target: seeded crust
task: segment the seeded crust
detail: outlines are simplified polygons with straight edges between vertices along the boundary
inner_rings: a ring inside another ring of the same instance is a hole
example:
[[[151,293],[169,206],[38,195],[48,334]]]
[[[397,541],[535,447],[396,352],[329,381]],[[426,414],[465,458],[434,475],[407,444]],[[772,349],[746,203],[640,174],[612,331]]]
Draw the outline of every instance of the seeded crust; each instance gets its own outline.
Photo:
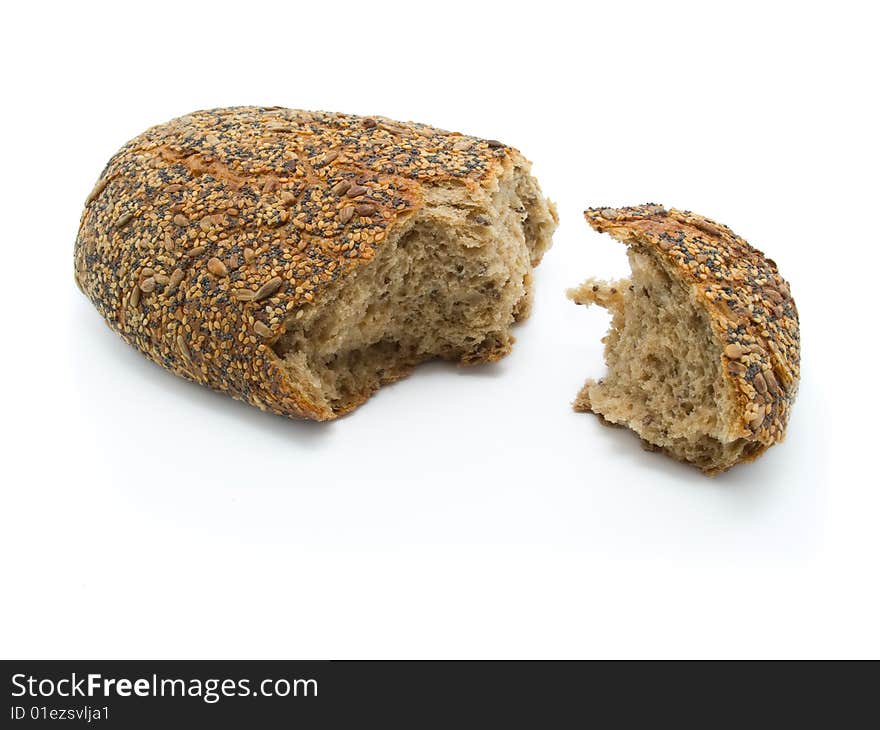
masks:
[[[299,111],[276,107],[239,107],[199,111],[152,128],[128,143],[111,159],[87,199],[75,246],[75,281],[115,331],[152,360],[176,374],[280,415],[326,420],[350,411],[369,396],[367,392],[331,408],[314,398],[305,382],[297,382],[273,348],[302,313],[322,304],[324,294],[376,257],[384,242],[399,239],[438,189],[449,190],[461,198],[485,199],[503,177],[515,174],[537,189],[525,157],[503,143],[438,130],[427,125],[333,113]],[[553,206],[538,195],[526,265],[536,266],[549,244],[556,217]],[[466,363],[496,360],[509,350],[511,336],[455,356]],[[414,363],[404,362],[381,373],[382,384],[406,375]],[[527,315],[531,275],[525,274],[520,285],[526,290],[517,314]]]
[[[595,230],[606,233],[629,246],[631,261],[662,273],[681,284],[681,299],[691,301],[707,315],[702,321],[709,325],[707,354],[717,367],[721,384],[714,407],[721,421],[714,436],[725,447],[706,459],[688,456],[677,445],[650,443],[645,446],[695,464],[708,474],[716,474],[740,462],[752,461],[773,444],[782,441],[797,392],[800,370],[800,346],[798,313],[788,284],[779,274],[776,264],[726,227],[693,213],[649,204],[635,207],[588,209],[584,217]],[[629,297],[639,296],[629,280],[607,283],[590,280],[568,294],[577,303],[603,305],[613,313],[612,330],[606,340],[606,357],[610,356],[626,324],[624,314]],[[575,402],[575,410],[597,412],[592,401],[602,384],[588,381]],[[647,429],[614,413],[598,413],[605,421],[629,427],[643,437]],[[650,362],[643,372],[651,371]]]

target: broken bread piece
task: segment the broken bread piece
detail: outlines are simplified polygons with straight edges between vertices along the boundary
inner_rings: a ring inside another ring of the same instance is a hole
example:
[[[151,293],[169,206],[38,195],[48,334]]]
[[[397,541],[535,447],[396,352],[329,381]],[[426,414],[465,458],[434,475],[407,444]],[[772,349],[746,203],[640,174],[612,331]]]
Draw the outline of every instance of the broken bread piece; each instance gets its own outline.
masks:
[[[604,282],[591,279],[567,293],[576,304],[597,304],[611,312],[611,326],[604,340],[607,375],[598,381],[587,380],[574,403],[575,410],[597,413],[606,423],[628,427],[652,450],[660,450],[678,460],[695,465],[711,476],[740,463],[754,460],[773,444],[783,440],[799,381],[800,351],[798,313],[787,282],[779,275],[776,264],[723,225],[687,211],[646,204],[638,207],[589,209],[584,214],[590,225],[627,245],[632,277],[622,281]]]
[[[558,216],[530,173],[530,163],[515,149],[503,143],[384,118],[268,107],[236,107],[199,111],[152,128],[128,143],[111,159],[86,202],[75,247],[75,280],[114,331],[152,360],[176,374],[275,413],[318,420],[333,419],[358,407],[381,385],[399,379],[424,360],[436,357],[467,364],[494,361],[510,352],[513,323],[529,315],[533,270],[549,247]]]

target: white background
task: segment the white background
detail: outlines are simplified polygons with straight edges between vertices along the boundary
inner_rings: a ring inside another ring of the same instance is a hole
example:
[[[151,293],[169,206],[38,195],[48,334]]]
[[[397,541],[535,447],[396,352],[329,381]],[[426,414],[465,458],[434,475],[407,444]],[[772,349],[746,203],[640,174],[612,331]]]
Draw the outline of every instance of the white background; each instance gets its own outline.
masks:
[[[876,479],[878,172],[878,22],[870,3],[690,3],[460,2],[165,3],[13,3],[4,8],[2,151],[3,251],[3,479],[0,521],[0,654],[7,658],[676,657],[879,657],[878,540],[880,489]],[[536,275],[536,307],[511,356],[496,366],[468,370],[432,363],[382,392],[352,416],[330,424],[299,423],[268,415],[175,378],[123,345],[73,285],[72,250],[83,201],[108,158],[129,138],[152,125],[198,108],[259,103],[383,115],[504,140],[523,150],[562,217],[554,245]],[[583,207],[648,202],[692,209],[727,224],[777,261],[796,297],[802,320],[803,374],[787,441],[757,461],[714,479],[641,449],[636,438],[569,409],[586,376],[600,374],[606,315],[568,303],[563,290],[587,277],[625,274],[624,247],[586,228]]]

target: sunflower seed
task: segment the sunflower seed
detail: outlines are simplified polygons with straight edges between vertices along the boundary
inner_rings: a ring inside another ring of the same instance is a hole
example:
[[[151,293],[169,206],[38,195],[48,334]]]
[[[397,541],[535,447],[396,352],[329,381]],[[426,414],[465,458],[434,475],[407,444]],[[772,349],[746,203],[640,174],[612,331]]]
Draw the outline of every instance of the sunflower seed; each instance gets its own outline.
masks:
[[[257,320],[255,323],[253,328],[255,333],[264,339],[272,337],[272,330],[266,325],[261,321]]]
[[[355,212],[355,208],[352,206],[346,206],[340,210],[339,217],[340,221],[343,225],[350,221],[353,216]]]
[[[232,296],[237,300],[243,302],[252,301],[254,298],[254,292],[248,289],[239,289],[233,291]]]
[[[129,212],[128,213],[124,213],[116,220],[115,225],[116,228],[121,228],[125,226],[134,218],[134,214]]]
[[[347,192],[352,186],[351,182],[347,180],[340,180],[330,189],[334,194],[340,196]]]
[[[279,277],[273,277],[261,286],[254,295],[254,301],[260,301],[269,297],[276,293],[280,288],[284,281]]]
[[[761,372],[754,375],[753,383],[754,387],[759,393],[763,394],[767,392],[767,384],[765,379]]]
[[[182,334],[178,334],[176,339],[178,348],[186,360],[191,362],[192,358],[190,352],[188,348],[185,340]]]
[[[189,222],[188,218],[182,214],[178,213],[178,214],[174,216],[173,221],[175,225],[182,227],[187,226]]]
[[[87,206],[93,202],[107,186],[109,179],[99,180],[90,193],[86,199],[85,204]]]
[[[745,354],[742,346],[736,343],[732,343],[727,345],[724,349],[724,353],[729,359],[733,360],[737,360],[741,358]]]
[[[224,263],[220,259],[213,257],[207,261],[207,270],[213,275],[218,278],[223,278],[228,275],[228,271]]]

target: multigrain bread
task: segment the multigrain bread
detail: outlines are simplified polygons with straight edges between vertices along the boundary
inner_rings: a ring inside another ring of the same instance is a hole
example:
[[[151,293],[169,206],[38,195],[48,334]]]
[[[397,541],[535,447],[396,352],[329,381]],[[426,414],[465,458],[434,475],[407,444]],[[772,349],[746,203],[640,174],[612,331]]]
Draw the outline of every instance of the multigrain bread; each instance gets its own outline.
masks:
[[[779,275],[776,264],[726,227],[696,214],[652,205],[615,209],[598,208],[585,211],[590,226],[626,244],[632,272],[630,279],[613,282],[589,280],[567,293],[578,304],[599,304],[612,314],[611,328],[604,340],[608,374],[599,381],[588,380],[575,401],[574,409],[596,413],[607,423],[628,427],[641,437],[647,448],[661,450],[712,475],[755,458],[784,437],[799,379],[800,353],[798,313],[787,282]]]
[[[421,361],[437,357],[468,364],[495,361],[510,352],[512,323],[529,315],[532,271],[550,244],[558,217],[529,172],[529,162],[516,150],[502,143],[387,119],[269,107],[242,107],[199,111],[152,128],[128,143],[110,160],[86,202],[75,246],[75,280],[114,330],[152,360],[171,371],[264,409],[288,416],[326,420],[347,413],[365,401],[380,385],[400,379]]]

